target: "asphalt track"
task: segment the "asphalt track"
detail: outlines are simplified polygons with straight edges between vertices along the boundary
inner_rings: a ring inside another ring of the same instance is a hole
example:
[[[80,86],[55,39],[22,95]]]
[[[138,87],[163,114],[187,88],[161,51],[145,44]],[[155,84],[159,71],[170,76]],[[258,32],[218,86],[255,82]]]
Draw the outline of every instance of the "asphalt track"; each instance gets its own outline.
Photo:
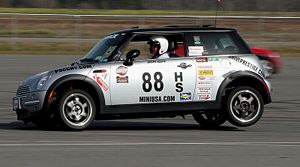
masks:
[[[166,166],[179,167],[197,167],[202,166],[209,167],[230,166],[255,167],[259,166],[268,167],[298,167],[300,163],[300,76],[300,58],[284,58],[284,67],[281,73],[270,79],[273,86],[273,102],[265,107],[265,112],[262,119],[253,126],[245,128],[237,128],[228,123],[217,129],[204,129],[197,125],[191,117],[183,118],[119,120],[111,121],[96,121],[87,130],[78,132],[56,131],[43,131],[30,124],[26,125],[16,120],[16,116],[11,108],[11,99],[14,95],[20,81],[32,74],[69,64],[78,58],[70,56],[26,56],[0,55],[0,167],[8,166],[49,167],[61,166],[65,167],[84,166],[93,166],[158,167]]]

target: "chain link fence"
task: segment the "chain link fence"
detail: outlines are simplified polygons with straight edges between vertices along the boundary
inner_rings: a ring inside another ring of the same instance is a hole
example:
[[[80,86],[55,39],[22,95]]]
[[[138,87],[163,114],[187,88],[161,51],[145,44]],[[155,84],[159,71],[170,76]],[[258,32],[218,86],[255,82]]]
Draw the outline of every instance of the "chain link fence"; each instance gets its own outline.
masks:
[[[0,54],[24,54],[77,55],[81,56],[89,50],[100,38],[109,33],[116,30],[125,29],[132,27],[159,27],[169,25],[206,25],[210,24],[214,25],[216,18],[212,16],[140,16],[128,15],[124,16],[120,15],[89,15],[39,14],[0,14]],[[216,19],[218,27],[232,27],[236,28],[248,43],[253,47],[259,47],[268,48],[278,52],[282,55],[291,56],[297,56],[300,52],[300,17],[264,17],[234,16],[224,17],[221,16]]]

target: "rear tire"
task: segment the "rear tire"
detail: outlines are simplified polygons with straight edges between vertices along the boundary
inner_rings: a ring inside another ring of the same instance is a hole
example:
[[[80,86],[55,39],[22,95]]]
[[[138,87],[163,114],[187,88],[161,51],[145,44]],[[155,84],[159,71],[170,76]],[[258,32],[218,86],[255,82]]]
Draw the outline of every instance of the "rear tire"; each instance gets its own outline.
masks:
[[[229,94],[226,105],[228,118],[228,121],[234,125],[243,127],[250,126],[256,123],[261,117],[263,113],[264,109],[264,104],[261,95],[254,89],[250,87],[246,86],[241,86],[236,88]]]
[[[199,112],[193,113],[193,117],[197,123],[198,122],[201,126],[206,127],[212,128],[214,127],[218,127],[226,122],[227,120],[226,116],[224,112],[220,110],[215,110],[211,111]]]
[[[94,101],[92,97],[86,92],[82,90],[78,89],[75,89],[68,91],[61,97],[59,107],[59,116],[63,126],[64,126],[69,129],[76,130],[82,130],[89,126],[93,121],[95,117],[96,111],[96,109]]]

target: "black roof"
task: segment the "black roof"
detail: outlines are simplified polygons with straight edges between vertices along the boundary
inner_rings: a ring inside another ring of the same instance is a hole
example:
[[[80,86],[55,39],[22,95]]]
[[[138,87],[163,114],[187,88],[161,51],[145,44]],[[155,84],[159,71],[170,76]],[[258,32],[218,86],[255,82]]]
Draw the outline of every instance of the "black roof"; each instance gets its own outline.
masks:
[[[164,31],[165,32],[176,32],[195,31],[237,31],[233,28],[224,28],[216,27],[209,25],[179,25],[181,26],[173,25],[169,25],[171,26],[167,26],[155,28],[144,28],[134,27],[127,29],[122,30],[113,32],[111,34],[129,33],[142,32],[156,32],[154,31],[160,32]]]

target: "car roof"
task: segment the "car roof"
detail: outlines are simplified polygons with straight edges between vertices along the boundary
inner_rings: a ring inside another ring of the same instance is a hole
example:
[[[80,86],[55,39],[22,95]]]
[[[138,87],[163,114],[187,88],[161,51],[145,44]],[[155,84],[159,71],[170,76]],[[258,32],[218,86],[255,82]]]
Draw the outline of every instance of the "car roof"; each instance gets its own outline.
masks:
[[[191,32],[211,32],[209,31],[218,32],[222,32],[227,31],[225,32],[232,31],[236,31],[236,29],[232,28],[225,28],[217,27],[210,25],[179,25],[181,26],[174,25],[171,25],[162,27],[154,28],[144,28],[134,27],[127,29],[117,31],[110,33],[112,34],[131,33],[141,33],[145,32],[150,33],[160,32],[169,33]]]

